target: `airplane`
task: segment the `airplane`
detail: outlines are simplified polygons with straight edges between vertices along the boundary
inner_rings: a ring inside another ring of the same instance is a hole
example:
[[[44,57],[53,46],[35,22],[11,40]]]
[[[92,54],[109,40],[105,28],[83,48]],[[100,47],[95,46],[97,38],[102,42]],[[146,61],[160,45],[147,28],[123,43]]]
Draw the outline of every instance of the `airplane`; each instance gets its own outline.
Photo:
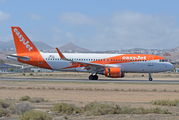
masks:
[[[86,72],[91,73],[89,76],[89,80],[98,80],[98,74],[101,74],[107,76],[105,77],[114,78],[121,78],[125,77],[125,73],[149,73],[149,81],[153,81],[151,74],[151,73],[155,73],[169,71],[173,69],[174,67],[171,63],[167,62],[164,58],[156,55],[144,54],[105,54],[83,53],[63,53],[57,48],[56,47],[57,53],[46,53],[39,51],[26,35],[19,26],[12,26],[12,31],[17,54],[12,54],[6,57],[9,59],[11,59],[19,61],[19,62],[43,68],[59,71],[67,71]]]

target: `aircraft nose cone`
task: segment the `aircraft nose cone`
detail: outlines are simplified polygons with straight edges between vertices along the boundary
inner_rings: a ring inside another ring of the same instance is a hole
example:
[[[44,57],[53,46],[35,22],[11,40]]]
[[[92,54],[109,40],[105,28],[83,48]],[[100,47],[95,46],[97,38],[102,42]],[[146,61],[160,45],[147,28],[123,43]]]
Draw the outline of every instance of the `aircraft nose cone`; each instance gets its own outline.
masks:
[[[171,70],[175,67],[170,63],[168,66],[168,69]]]

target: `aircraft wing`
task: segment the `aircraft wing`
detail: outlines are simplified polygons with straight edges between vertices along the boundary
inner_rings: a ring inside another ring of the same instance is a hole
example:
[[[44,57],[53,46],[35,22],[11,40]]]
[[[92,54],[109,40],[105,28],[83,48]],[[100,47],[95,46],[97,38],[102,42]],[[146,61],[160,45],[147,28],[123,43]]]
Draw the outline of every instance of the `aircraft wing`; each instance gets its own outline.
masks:
[[[75,61],[67,59],[58,49],[57,47],[56,49],[61,59],[68,61],[72,61],[70,62],[72,63],[70,67],[63,68],[65,69],[75,67],[85,67],[87,69],[99,70],[99,69],[107,67],[105,65],[101,64],[94,63],[84,62]]]

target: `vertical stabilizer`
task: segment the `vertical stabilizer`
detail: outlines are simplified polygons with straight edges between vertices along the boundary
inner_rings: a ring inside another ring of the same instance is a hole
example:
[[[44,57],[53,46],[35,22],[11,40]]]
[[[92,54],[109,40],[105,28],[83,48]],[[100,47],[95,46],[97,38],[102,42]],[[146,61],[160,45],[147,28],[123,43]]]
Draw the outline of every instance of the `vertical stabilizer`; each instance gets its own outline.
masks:
[[[26,35],[21,29],[21,28],[17,26],[12,26],[12,28],[11,26],[13,35],[14,39],[15,45],[17,53],[18,54],[23,53],[36,52],[38,51],[36,47],[34,45]]]
[[[13,38],[14,36],[14,41],[16,49],[17,55],[11,55],[11,57],[15,57],[18,61],[24,63],[36,66],[49,69],[52,69],[45,60],[41,54],[35,46],[25,34],[21,29],[20,27],[16,26],[12,26],[11,29],[12,27]]]

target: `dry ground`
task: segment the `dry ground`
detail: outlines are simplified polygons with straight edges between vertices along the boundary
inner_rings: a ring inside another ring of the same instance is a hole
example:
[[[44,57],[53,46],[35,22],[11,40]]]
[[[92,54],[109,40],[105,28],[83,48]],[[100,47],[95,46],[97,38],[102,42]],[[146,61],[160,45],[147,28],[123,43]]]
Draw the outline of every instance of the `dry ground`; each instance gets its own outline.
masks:
[[[56,103],[63,102],[78,105],[76,106],[84,107],[87,103],[95,101],[120,104],[118,105],[122,106],[139,107],[150,108],[157,107],[149,103],[153,100],[162,100],[167,99],[172,100],[179,99],[179,85],[177,84],[125,84],[103,83],[79,83],[57,82],[14,82],[0,81],[0,99],[4,99],[8,98],[15,99],[18,104],[18,99],[23,96],[27,95],[31,97],[41,97],[45,99],[49,100],[49,102],[39,103],[35,103],[36,109],[43,111],[49,110]],[[109,119],[116,120],[120,119],[124,120],[128,119],[129,120],[149,120],[147,119],[154,120],[160,120],[179,119],[179,106],[172,107],[170,106],[158,106],[162,108],[167,108],[173,114],[169,115],[148,114],[144,115],[112,115],[96,116],[74,115],[69,115],[67,119],[80,119],[84,120],[89,119],[98,119],[102,120],[104,119],[108,120]],[[73,73],[57,73],[42,73],[34,74],[33,76],[29,76],[27,72],[25,76],[23,76],[21,72],[20,74],[4,74],[0,77],[45,77],[58,78],[58,77],[71,78],[71,77],[81,79],[85,78],[89,74]],[[179,74],[168,74],[160,73],[158,74],[153,74],[154,79],[167,79],[178,80]],[[143,78],[141,74],[127,74],[127,79],[147,79],[149,75],[145,74]],[[57,120],[60,119],[64,119],[63,116],[65,115],[57,115],[53,118]],[[13,118],[0,118],[3,119],[17,119],[17,116],[13,116]]]

